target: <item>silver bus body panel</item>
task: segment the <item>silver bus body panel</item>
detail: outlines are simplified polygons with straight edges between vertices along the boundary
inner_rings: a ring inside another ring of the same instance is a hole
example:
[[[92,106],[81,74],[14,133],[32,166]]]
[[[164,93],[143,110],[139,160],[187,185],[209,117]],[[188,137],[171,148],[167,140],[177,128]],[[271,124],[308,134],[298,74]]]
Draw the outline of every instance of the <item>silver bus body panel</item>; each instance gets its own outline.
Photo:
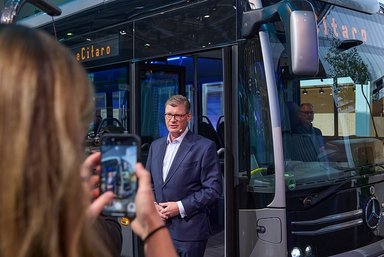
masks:
[[[262,52],[264,62],[264,66],[267,84],[268,93],[269,105],[271,116],[272,127],[273,145],[275,160],[275,179],[276,177],[275,195],[273,200],[268,207],[276,207],[278,208],[285,207],[286,204],[285,199],[285,190],[284,167],[284,160],[280,117],[280,110],[277,96],[276,83],[274,72],[274,67],[268,33],[261,30],[259,34]]]
[[[284,208],[275,208],[277,209],[265,208],[267,209],[253,210],[239,210],[239,245],[240,257],[256,257],[261,256],[266,257],[287,256],[287,251],[286,247],[281,247],[286,235],[286,216]],[[258,228],[262,227],[266,228],[264,233],[258,233]],[[275,232],[279,231],[279,233]]]
[[[264,24],[259,31],[259,35],[264,65],[265,75],[266,79],[272,127],[273,148],[275,159],[275,195],[268,207],[274,207],[277,209],[247,210],[239,210],[239,245],[240,257],[255,256],[287,256],[286,220],[285,207],[286,206],[285,195],[284,162],[281,127],[280,111],[277,93],[274,66],[272,52],[269,38],[268,31],[264,30],[265,26]],[[255,8],[262,8],[262,2],[254,0],[251,5]],[[265,229],[265,233],[258,233],[257,226],[261,226]],[[281,234],[276,235],[276,231],[281,231]]]
[[[335,255],[329,257],[365,257],[372,256],[383,257],[384,255],[384,239],[379,241],[378,241],[369,245],[350,251]],[[379,253],[381,255],[376,255]]]

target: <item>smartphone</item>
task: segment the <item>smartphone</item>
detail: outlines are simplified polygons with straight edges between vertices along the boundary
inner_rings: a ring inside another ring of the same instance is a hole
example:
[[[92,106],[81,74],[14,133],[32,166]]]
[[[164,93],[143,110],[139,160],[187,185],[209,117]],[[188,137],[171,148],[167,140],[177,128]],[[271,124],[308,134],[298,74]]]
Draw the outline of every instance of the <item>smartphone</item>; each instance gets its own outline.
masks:
[[[103,209],[103,214],[105,215],[119,217],[126,217],[130,219],[134,218],[136,213],[135,198],[137,190],[137,179],[135,173],[135,164],[139,161],[140,153],[140,139],[138,136],[131,134],[105,134],[100,138],[101,156],[100,189],[101,193],[108,191],[114,192],[115,196],[114,200]]]

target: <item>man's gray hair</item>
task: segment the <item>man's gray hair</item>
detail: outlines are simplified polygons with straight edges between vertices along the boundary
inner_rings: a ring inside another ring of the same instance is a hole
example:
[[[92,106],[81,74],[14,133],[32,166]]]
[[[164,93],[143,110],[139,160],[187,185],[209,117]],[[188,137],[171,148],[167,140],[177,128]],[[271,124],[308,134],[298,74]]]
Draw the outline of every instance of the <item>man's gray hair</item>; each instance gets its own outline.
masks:
[[[180,105],[184,105],[187,113],[191,112],[190,111],[190,103],[188,99],[185,96],[181,95],[173,95],[166,101],[165,106],[169,105],[173,107],[179,106]]]

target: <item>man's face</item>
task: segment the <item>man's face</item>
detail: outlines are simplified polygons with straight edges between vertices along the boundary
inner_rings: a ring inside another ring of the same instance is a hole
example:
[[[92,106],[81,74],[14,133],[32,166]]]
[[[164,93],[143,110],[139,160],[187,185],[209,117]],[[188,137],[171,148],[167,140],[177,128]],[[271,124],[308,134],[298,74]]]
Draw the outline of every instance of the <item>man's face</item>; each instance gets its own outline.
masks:
[[[307,125],[311,124],[314,118],[314,112],[312,107],[310,106],[305,105],[300,108],[299,115],[300,122],[306,125]]]
[[[172,138],[173,139],[179,137],[185,130],[186,129],[191,118],[191,113],[187,113],[186,109],[184,105],[179,105],[175,107],[171,106],[172,105],[167,105],[165,108],[165,123],[170,134],[171,134]]]

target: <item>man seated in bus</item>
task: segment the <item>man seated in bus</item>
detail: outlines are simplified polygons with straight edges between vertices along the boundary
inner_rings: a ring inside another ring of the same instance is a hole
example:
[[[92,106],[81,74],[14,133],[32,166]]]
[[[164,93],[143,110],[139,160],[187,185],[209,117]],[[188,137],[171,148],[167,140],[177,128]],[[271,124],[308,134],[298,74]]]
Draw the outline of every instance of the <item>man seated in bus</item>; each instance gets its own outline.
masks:
[[[298,111],[297,116],[297,122],[293,128],[293,133],[300,134],[304,134],[309,136],[317,155],[325,150],[325,146],[324,141],[321,130],[318,128],[314,127],[312,123],[314,119],[314,108],[312,104],[310,103],[302,103]]]

